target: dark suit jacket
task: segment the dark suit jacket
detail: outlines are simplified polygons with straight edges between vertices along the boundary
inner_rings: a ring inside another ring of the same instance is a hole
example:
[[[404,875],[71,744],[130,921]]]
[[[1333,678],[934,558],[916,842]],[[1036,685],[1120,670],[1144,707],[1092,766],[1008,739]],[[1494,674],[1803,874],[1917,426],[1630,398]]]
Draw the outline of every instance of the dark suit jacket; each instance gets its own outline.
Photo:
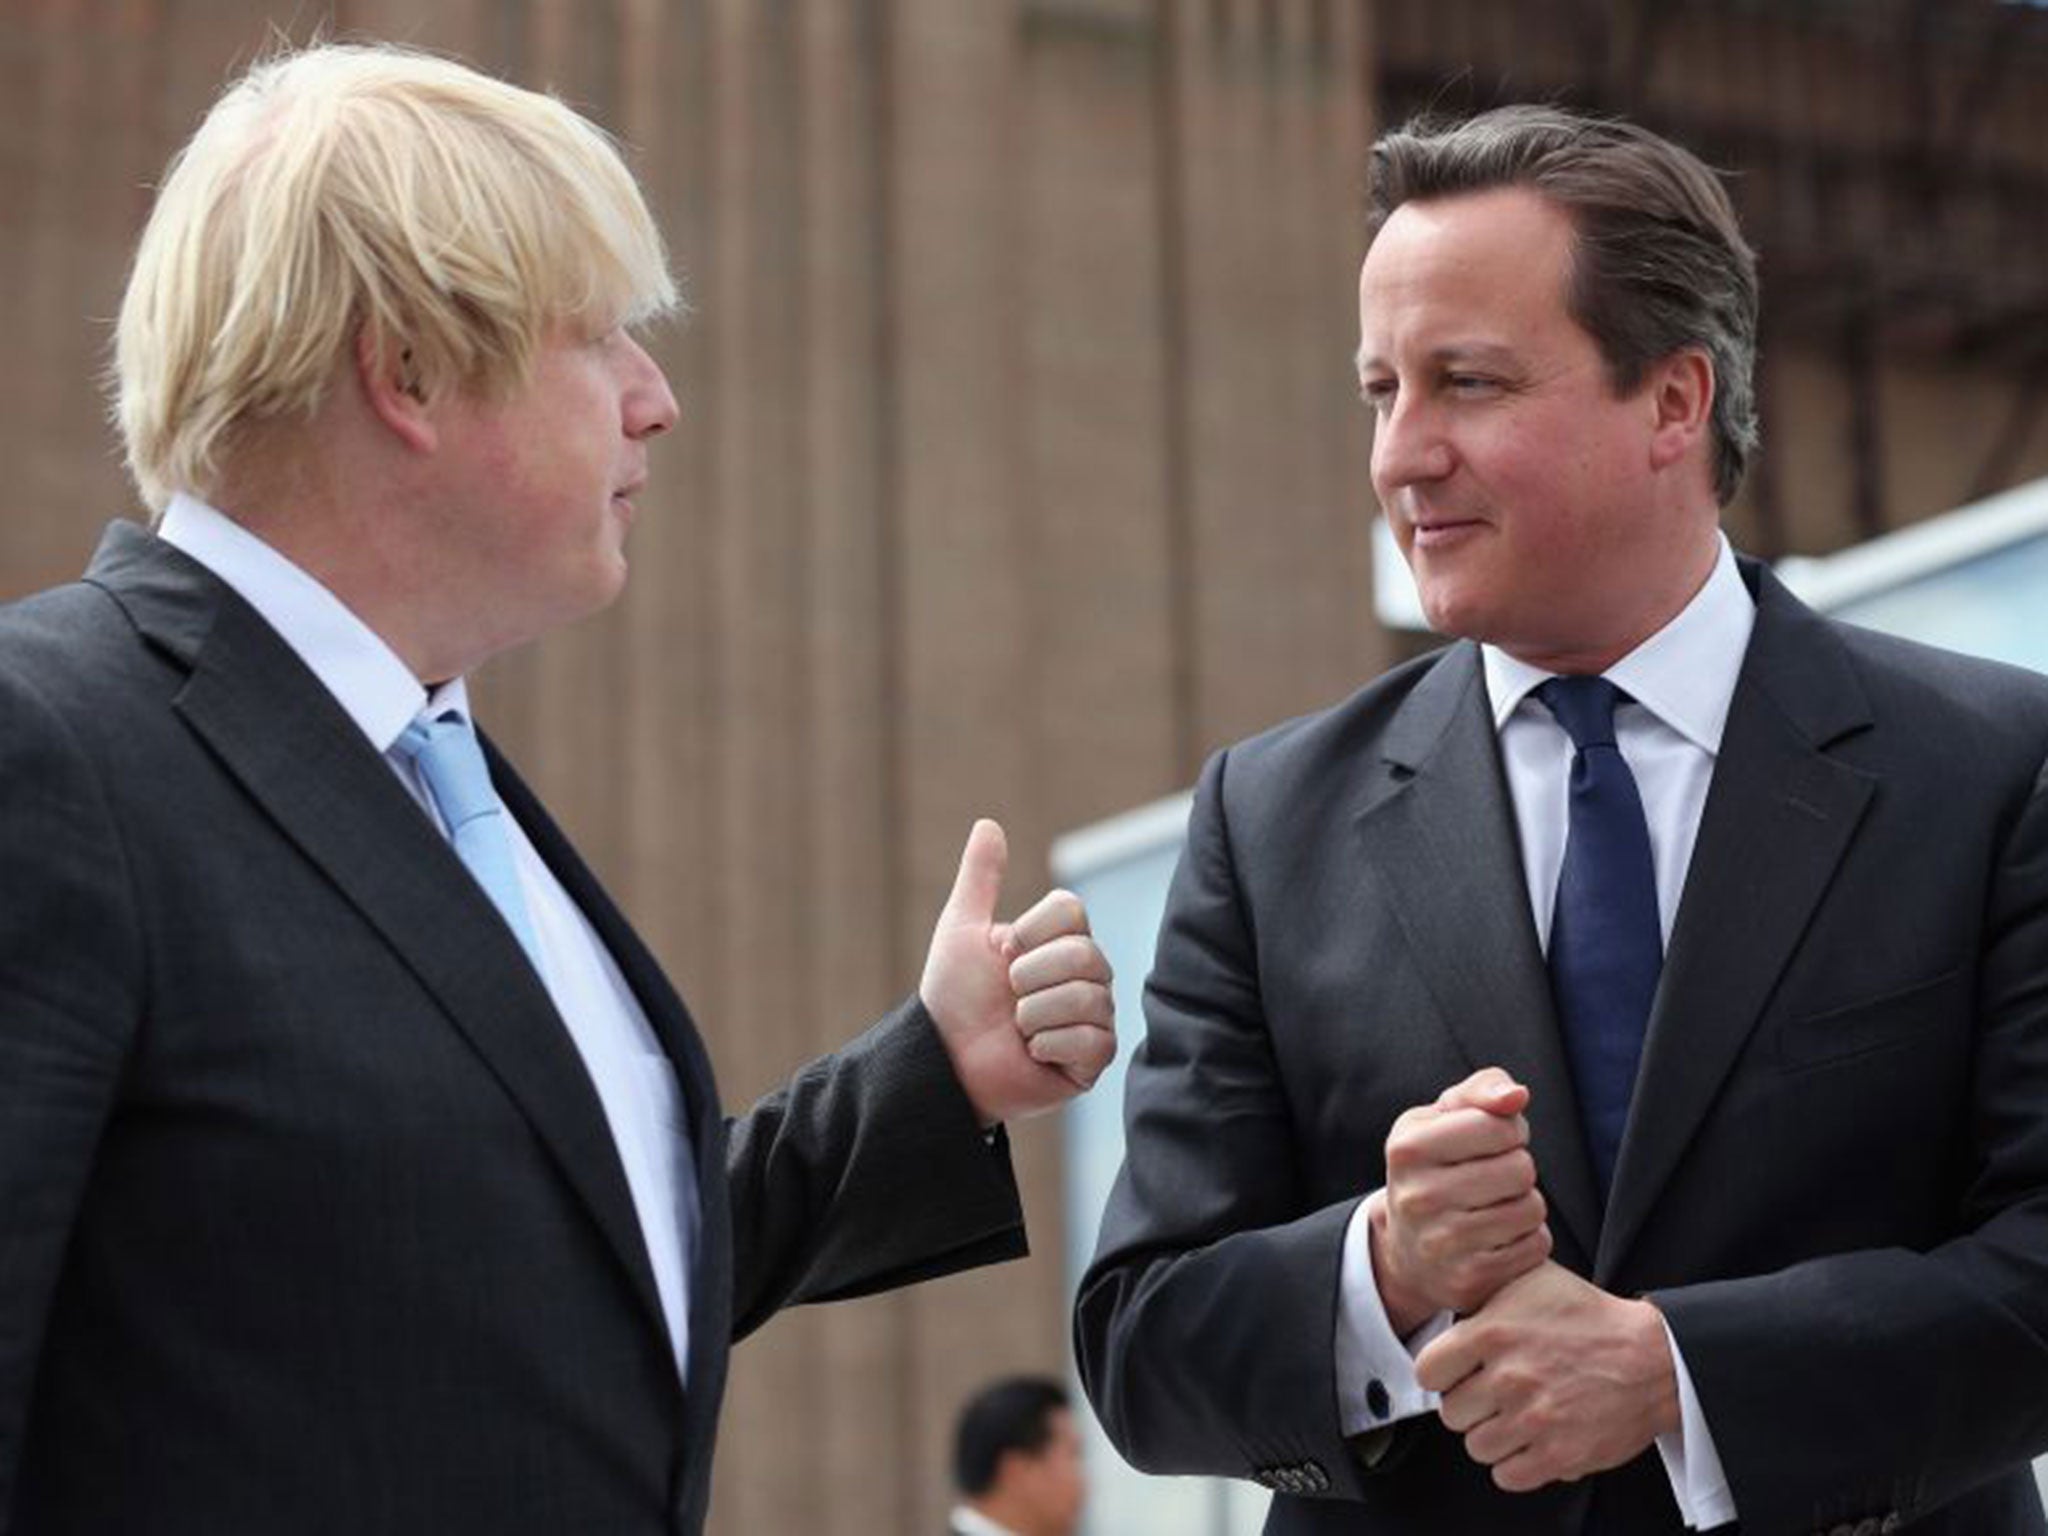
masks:
[[[786,1303],[871,1291],[1024,1251],[1006,1153],[985,1145],[929,1022],[915,1002],[736,1121],[723,1120],[702,1041],[656,964],[526,789],[494,758],[501,794],[618,961],[670,1055],[686,1099],[704,1221],[691,1291],[690,1381],[679,1382],[627,1183],[592,1085],[540,982],[482,892],[340,707],[253,610],[193,562],[132,525],[114,525],[84,581],[0,611],[0,1531],[171,1535],[694,1532],[701,1526],[729,1343]]]
[[[1531,1133],[1560,1261],[1618,1294],[1654,1293],[1688,1361],[1748,1534],[1892,1528],[1986,1534],[2044,1529],[2026,1458],[2048,1447],[2048,681],[1820,620],[1753,565],[1744,568],[1760,604],[1671,940],[1608,1210],[1600,1210],[1548,995],[1476,647],[1465,643],[1392,672],[1344,704],[1219,754],[1202,776],[1147,991],[1148,1038],[1129,1068],[1128,1152],[1076,1310],[1082,1376],[1111,1436],[1138,1467],[1293,1483],[1274,1503],[1269,1532],[1474,1533],[1583,1531],[1640,1535],[1681,1529],[1655,1452],[1586,1483],[1525,1496],[1501,1495],[1433,1415],[1401,1425],[1369,1471],[1340,1437],[1332,1349],[1341,1236],[1361,1193],[1384,1182],[1383,1142],[1396,1115],[1488,1063],[1532,1086]]]

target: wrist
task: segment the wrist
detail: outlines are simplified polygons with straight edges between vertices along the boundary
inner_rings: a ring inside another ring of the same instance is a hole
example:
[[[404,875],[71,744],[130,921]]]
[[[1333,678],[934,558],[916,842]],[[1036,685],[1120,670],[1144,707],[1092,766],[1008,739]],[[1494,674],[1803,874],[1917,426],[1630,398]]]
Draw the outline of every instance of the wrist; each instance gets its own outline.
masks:
[[[1401,1278],[1393,1256],[1394,1246],[1388,1232],[1388,1216],[1385,1192],[1382,1188],[1369,1196],[1366,1209],[1368,1238],[1374,1281],[1389,1324],[1396,1337],[1405,1340],[1431,1319],[1439,1309]]]
[[[1672,1341],[1660,1309],[1651,1301],[1646,1298],[1624,1303],[1630,1308],[1646,1371],[1650,1425],[1653,1437],[1680,1433],[1683,1422]]]

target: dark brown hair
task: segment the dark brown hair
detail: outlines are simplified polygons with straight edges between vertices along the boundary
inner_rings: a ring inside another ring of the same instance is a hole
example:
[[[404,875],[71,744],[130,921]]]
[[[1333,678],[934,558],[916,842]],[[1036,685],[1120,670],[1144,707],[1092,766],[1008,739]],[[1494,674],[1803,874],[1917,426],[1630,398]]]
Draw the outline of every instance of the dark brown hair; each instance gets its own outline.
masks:
[[[963,1407],[956,1425],[954,1460],[955,1483],[960,1492],[970,1497],[984,1496],[994,1487],[1003,1455],[1013,1451],[1036,1457],[1052,1439],[1054,1413],[1069,1408],[1068,1392],[1056,1381],[1040,1376],[1018,1376],[998,1380],[984,1387]]]
[[[1755,260],[1717,175],[1688,150],[1632,124],[1539,105],[1512,105],[1454,123],[1420,117],[1379,138],[1372,150],[1369,219],[1374,233],[1402,203],[1513,186],[1524,186],[1550,199],[1572,220],[1575,236],[1567,309],[1599,346],[1614,390],[1624,394],[1639,386],[1648,367],[1686,346],[1698,346],[1710,359],[1715,383],[1712,417],[1715,493],[1724,507],[1734,497],[1759,439],[1753,385],[1758,299]]]

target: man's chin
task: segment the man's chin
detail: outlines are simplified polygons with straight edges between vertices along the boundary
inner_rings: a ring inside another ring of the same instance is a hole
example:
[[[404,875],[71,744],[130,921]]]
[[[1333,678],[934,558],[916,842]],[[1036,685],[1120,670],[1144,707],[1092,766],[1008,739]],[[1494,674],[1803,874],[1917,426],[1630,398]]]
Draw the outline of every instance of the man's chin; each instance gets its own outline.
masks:
[[[1484,604],[1472,594],[1458,591],[1449,585],[1421,583],[1417,588],[1425,621],[1433,632],[1446,637],[1484,641],[1489,638],[1492,627]]]

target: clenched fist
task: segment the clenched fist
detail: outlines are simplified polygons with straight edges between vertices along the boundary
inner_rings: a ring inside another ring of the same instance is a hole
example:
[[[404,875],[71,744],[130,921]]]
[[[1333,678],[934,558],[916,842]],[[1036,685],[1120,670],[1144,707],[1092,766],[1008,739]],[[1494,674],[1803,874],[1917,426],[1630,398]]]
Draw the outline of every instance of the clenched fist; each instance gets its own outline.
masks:
[[[1385,1146],[1386,1185],[1367,1205],[1374,1271],[1388,1317],[1398,1335],[1406,1337],[1439,1312],[1472,1313],[1504,1285],[1549,1257],[1551,1239],[1524,1115],[1530,1092],[1501,1069],[1488,1067],[1445,1090],[1434,1103],[1409,1110],[1396,1120]]]

